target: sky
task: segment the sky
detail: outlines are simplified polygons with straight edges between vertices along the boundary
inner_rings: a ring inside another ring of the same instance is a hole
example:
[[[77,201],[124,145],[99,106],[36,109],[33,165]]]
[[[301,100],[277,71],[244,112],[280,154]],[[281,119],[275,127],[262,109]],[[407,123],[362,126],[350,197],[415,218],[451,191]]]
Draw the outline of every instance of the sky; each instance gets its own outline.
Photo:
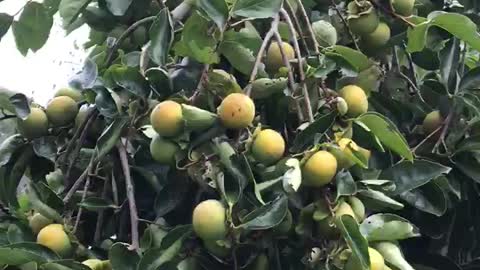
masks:
[[[21,92],[33,98],[36,103],[45,105],[54,94],[56,89],[63,87],[68,85],[68,79],[76,72],[81,69],[86,53],[82,48],[82,44],[88,39],[88,27],[86,26],[76,30],[67,37],[61,26],[60,18],[57,14],[48,40],[44,47],[35,53],[31,52],[25,57],[17,51],[13,35],[11,30],[0,40],[0,86],[16,91]],[[11,14],[15,14],[28,1],[24,0],[5,0],[0,3],[0,12]]]

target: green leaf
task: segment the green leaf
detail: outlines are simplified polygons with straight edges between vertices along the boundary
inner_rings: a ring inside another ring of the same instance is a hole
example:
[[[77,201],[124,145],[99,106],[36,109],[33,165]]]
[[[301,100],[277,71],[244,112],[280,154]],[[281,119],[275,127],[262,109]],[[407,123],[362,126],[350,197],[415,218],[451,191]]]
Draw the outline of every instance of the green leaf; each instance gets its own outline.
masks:
[[[176,43],[174,47],[175,52],[180,56],[191,57],[201,63],[208,64],[218,63],[220,61],[219,56],[216,51],[217,41],[212,33],[210,32],[209,21],[202,16],[197,12],[196,12],[189,17],[184,26],[182,33],[181,40]]]
[[[81,13],[85,10],[88,5],[92,0],[61,0],[59,7],[58,7],[61,18],[62,16],[64,30],[65,29],[69,29],[67,28],[74,23]]]
[[[90,197],[83,200],[80,204],[79,202],[78,206],[86,208],[88,210],[93,211],[97,211],[111,208],[115,209],[119,208],[119,207],[108,201],[102,198],[94,197]]]
[[[247,230],[265,230],[274,227],[282,222],[287,213],[288,207],[288,201],[286,196],[281,195],[274,200],[254,210],[244,217],[243,222],[239,227],[243,228]]]
[[[467,17],[458,13],[450,13],[439,11],[435,11],[428,16],[428,20],[417,25],[413,28],[409,28],[407,32],[408,43],[407,50],[410,52],[415,52],[420,51],[425,47],[427,40],[427,32],[431,26],[437,26],[447,31],[456,37],[466,42],[470,46],[476,50],[480,50],[480,36],[477,31],[477,25]]]
[[[369,241],[386,241],[401,240],[413,237],[417,237],[420,236],[419,229],[407,220],[399,216],[393,214],[389,214],[378,214],[372,215],[365,219],[360,226],[360,231],[365,238]]]
[[[134,95],[141,97],[145,97],[149,95],[150,91],[146,80],[139,72],[138,68],[126,66],[115,65],[109,68],[110,73],[117,85],[125,89]]]
[[[170,75],[167,70],[158,67],[154,67],[147,70],[146,69],[145,76],[148,81],[154,89],[155,92],[162,96],[163,95],[168,96],[173,90],[172,79],[171,81]]]
[[[24,94],[19,93],[14,95],[9,98],[10,102],[14,107],[15,111],[15,113],[20,119],[24,120],[28,117],[30,113],[30,109],[29,102],[27,98]]]
[[[339,172],[338,172],[335,179],[337,187],[337,201],[340,196],[345,196],[354,195],[357,191],[356,185],[352,176],[349,171],[343,170]]]
[[[359,229],[359,225],[352,216],[348,215],[343,215],[337,219],[336,223],[341,232],[343,237],[346,241],[348,246],[352,252],[352,256],[355,256],[361,268],[359,269],[369,269],[370,264],[370,260],[368,250],[368,243],[366,239],[362,235]]]
[[[107,7],[113,15],[118,16],[123,16],[126,12],[130,6],[133,0],[106,0]]]
[[[175,209],[185,198],[187,194],[189,185],[188,179],[180,174],[174,172],[170,172],[167,179],[167,183],[155,197],[154,208],[157,217],[161,217]]]
[[[38,192],[32,184],[28,184],[27,194],[33,209],[45,217],[59,223],[63,223],[63,219],[61,216],[55,209],[48,205],[43,201],[41,199]]]
[[[473,136],[466,138],[460,142],[456,148],[455,153],[455,155],[460,153],[467,152],[475,152],[480,151],[480,135],[477,135]]]
[[[448,198],[444,190],[439,187],[436,183],[433,181],[419,188],[409,191],[400,194],[400,198],[412,206],[424,212],[432,214],[436,216],[441,216],[446,213],[447,207],[447,202]]]
[[[369,60],[367,56],[357,50],[351,49],[351,48],[339,45],[337,45],[328,48],[325,52],[325,55],[331,58],[336,61],[340,61],[340,64],[347,64],[351,68],[357,72],[367,69],[371,65]]]
[[[151,40],[151,44],[148,48],[149,55],[152,60],[159,65],[163,66],[167,63],[169,51],[172,44],[174,34],[173,31],[173,25],[171,17],[169,12],[167,8],[165,8],[160,11],[151,27],[150,28],[149,32]]]
[[[272,17],[279,12],[282,4],[282,0],[237,0],[234,5],[231,12],[234,16],[250,18],[250,19],[267,18]]]
[[[226,3],[225,0],[198,0],[196,3],[197,7],[207,14],[210,19],[212,19],[221,31],[223,31],[224,26],[226,22],[228,15],[228,8]]]
[[[480,67],[475,67],[467,72],[461,79],[459,86],[459,91],[478,88],[478,86],[480,83]]]
[[[311,143],[316,137],[321,138],[328,130],[333,124],[336,118],[336,112],[331,112],[318,118],[312,123],[303,130],[298,133],[293,142],[293,145],[291,151],[296,152],[300,151],[306,146]]]
[[[19,265],[24,264],[29,262],[33,262],[44,263],[50,261],[57,260],[60,258],[56,254],[47,248],[38,244],[34,243],[16,243],[0,247],[0,264],[7,265]]]
[[[191,233],[191,229],[187,230],[180,230],[179,233],[175,233],[175,237],[168,240],[168,245],[164,246],[164,243],[169,235],[165,236],[164,240],[162,242],[162,247],[156,248],[151,249],[146,252],[138,263],[137,270],[156,270],[162,268],[158,268],[170,261],[179,253],[182,246],[183,242]],[[187,227],[190,228],[190,226]]]
[[[456,85],[457,81],[457,72],[460,60],[460,42],[457,38],[453,38],[447,43],[445,48],[439,52],[440,61],[441,65],[440,66],[440,73],[442,81],[446,88],[449,89],[455,90]]]
[[[69,85],[73,87],[74,88],[81,89],[85,89],[92,88],[98,76],[98,68],[96,64],[92,59],[88,58],[85,61],[81,71],[77,73],[69,79]]]
[[[109,153],[111,149],[115,146],[120,138],[122,132],[124,127],[129,121],[129,117],[117,117],[110,125],[102,134],[98,140],[96,147],[97,153],[97,159],[99,160]]]
[[[46,158],[54,162],[57,155],[57,151],[56,138],[55,136],[45,136],[43,137],[37,138],[32,141],[33,150],[37,156]]]
[[[0,144],[0,167],[3,166],[9,162],[12,156],[21,146],[25,145],[25,142],[23,138],[20,134],[16,134],[9,137]]]
[[[409,147],[407,142],[403,136],[397,128],[389,119],[382,115],[378,113],[374,112],[369,112],[358,117],[357,120],[363,123],[370,129],[372,133],[378,137],[382,144],[401,156],[410,161],[413,161],[413,155]]]
[[[214,147],[215,151],[220,158],[220,162],[225,169],[224,175],[219,180],[217,184],[223,195],[228,204],[232,206],[238,202],[242,195],[244,189],[248,182],[247,178],[243,173],[239,164],[240,162],[244,162],[243,158],[239,161],[240,158],[235,159],[237,156],[234,149],[229,143],[216,138],[214,141]]]
[[[7,33],[12,23],[14,18],[8,14],[4,13],[0,13],[0,42],[2,38],[6,33]]]
[[[367,208],[377,209],[392,208],[390,209],[398,210],[402,209],[404,206],[403,204],[389,197],[382,192],[376,190],[369,189],[365,190],[362,190],[358,191],[357,196],[369,207]]]
[[[11,223],[8,227],[7,236],[9,243],[14,244],[14,243],[31,242],[35,242],[35,238],[32,232],[31,228],[21,223]]]
[[[129,249],[129,245],[124,243],[114,243],[111,247],[108,253],[108,258],[112,266],[112,269],[119,270],[135,270],[140,259],[139,255],[136,252]]]
[[[233,67],[245,75],[249,75],[253,69],[255,62],[256,58],[251,50],[246,47],[241,43],[236,41],[231,41],[226,39],[219,45],[219,51],[229,62]],[[265,72],[262,68],[260,75],[265,75]]]
[[[397,195],[417,188],[426,184],[433,179],[450,172],[451,168],[447,167],[435,162],[424,160],[415,160],[412,164],[412,162],[403,161],[383,171],[380,176],[381,179],[390,179],[396,184],[396,188],[393,194]]]
[[[40,267],[40,269],[45,270],[91,270],[89,267],[79,262],[72,260],[57,260],[59,261],[54,261],[43,264]]]
[[[49,36],[53,23],[53,17],[41,3],[35,2],[29,2],[25,7],[18,21],[14,21],[12,27],[17,49],[25,56],[29,50],[36,52],[45,44]]]

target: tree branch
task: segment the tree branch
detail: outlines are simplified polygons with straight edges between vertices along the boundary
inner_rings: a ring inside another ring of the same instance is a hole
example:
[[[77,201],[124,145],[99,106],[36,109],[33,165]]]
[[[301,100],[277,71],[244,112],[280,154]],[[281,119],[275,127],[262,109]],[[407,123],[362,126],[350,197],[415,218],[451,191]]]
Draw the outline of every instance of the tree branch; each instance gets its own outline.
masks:
[[[86,124],[82,127],[77,128],[82,131],[79,139],[77,143],[73,144],[73,140],[72,138],[71,144],[76,146],[73,152],[73,156],[70,162],[64,178],[67,184],[70,183],[70,178],[71,172],[77,160],[82,147],[88,133],[89,128],[90,128],[96,119],[98,112],[99,111],[94,109],[86,118]],[[65,157],[68,159],[68,156]]]
[[[305,38],[302,31],[302,28],[299,21],[297,16],[296,16],[295,12],[288,1],[284,1],[284,6],[287,11],[288,12],[289,12],[294,24],[296,29],[299,34],[302,45],[307,53],[310,54]],[[296,36],[292,37],[295,38],[295,37]]]
[[[87,179],[85,183],[81,200],[82,203],[85,200],[87,192],[90,185],[91,177],[87,176]],[[76,220],[74,225],[73,232],[74,233],[76,232],[83,212],[83,207],[79,207],[78,214],[77,212]]]
[[[91,169],[94,165],[95,161],[95,155],[92,155],[92,156],[89,163],[87,167],[84,171],[74,183],[70,189],[65,196],[63,200],[64,204],[67,204],[76,191],[77,191],[88,176]]]
[[[252,83],[256,78],[258,71],[259,66],[262,60],[263,55],[267,47],[269,42],[278,28],[279,19],[278,15],[277,17],[276,15],[271,24],[271,28],[270,29],[265,36],[260,48],[257,54],[256,60],[253,67],[249,80],[249,83],[246,88],[245,93],[246,95],[250,96],[251,92],[251,85]]]
[[[105,210],[101,210],[99,213],[97,218],[95,231],[94,236],[94,243],[99,243],[101,238],[101,235],[102,227],[105,215]],[[110,182],[110,178],[107,177],[104,181],[104,184],[101,197],[102,199],[106,199],[107,197],[108,189]]]
[[[296,0],[298,6],[300,11],[300,14],[304,21],[306,25],[307,33],[308,34],[314,48],[314,51],[317,56],[319,53],[319,45],[317,41],[313,31],[312,26],[308,17],[308,15],[303,4],[301,0]],[[290,20],[290,17],[287,18]]]
[[[359,45],[355,39],[355,37],[348,24],[348,23],[343,15],[339,9],[335,2],[335,0],[331,0],[332,5],[340,18],[342,21],[349,35],[349,36],[354,44],[355,48],[360,51]]]
[[[130,213],[131,231],[131,249],[138,251],[139,247],[138,219],[138,215],[136,205],[134,194],[134,188],[131,177],[129,164],[128,163],[128,158],[127,153],[125,147],[122,142],[118,142],[117,147],[119,154],[122,167],[125,178],[127,195],[128,200],[129,204]]]
[[[300,77],[300,85],[301,85],[307,112],[308,120],[311,124],[314,120],[314,118],[308,90],[305,81],[304,62],[302,59],[302,57],[298,41],[295,39],[293,39],[293,43],[296,56],[298,60],[298,70]],[[295,29],[292,22],[290,17],[286,11],[283,7],[280,11],[280,13],[284,18],[289,28],[292,35],[296,34],[295,33]]]

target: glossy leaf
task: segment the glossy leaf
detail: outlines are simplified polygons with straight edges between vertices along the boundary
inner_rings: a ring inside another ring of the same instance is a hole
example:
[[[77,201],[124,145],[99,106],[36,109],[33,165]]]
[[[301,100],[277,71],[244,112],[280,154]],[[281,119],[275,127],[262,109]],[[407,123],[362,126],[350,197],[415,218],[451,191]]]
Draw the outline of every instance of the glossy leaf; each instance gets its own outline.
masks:
[[[113,15],[118,16],[123,16],[126,12],[132,3],[133,0],[106,0],[106,3],[108,8]]]
[[[173,36],[173,25],[169,10],[165,8],[160,11],[150,29],[149,32],[151,40],[151,44],[148,48],[150,57],[154,62],[161,66],[165,65],[168,59],[168,55],[170,48],[172,44]]]
[[[53,20],[52,16],[42,4],[37,2],[28,2],[18,20],[13,22],[12,28],[17,48],[24,56],[31,50],[34,52],[38,51],[46,42],[49,36],[53,24]]]
[[[405,161],[401,162],[394,166],[383,171],[380,177],[382,179],[390,179],[396,184],[396,188],[393,194],[400,194],[404,192],[412,190],[426,184],[433,179],[443,174],[450,172],[451,168],[447,167],[435,162],[424,160],[415,160],[413,163]]]
[[[77,205],[91,211],[97,211],[111,208],[115,209],[119,207],[110,202],[104,199],[96,197],[89,197],[84,200],[80,203]]]
[[[256,209],[244,217],[243,223],[239,227],[243,228],[247,230],[264,230],[272,228],[281,223],[287,213],[288,206],[288,202],[286,196],[279,196],[274,200]]]
[[[14,18],[8,14],[4,13],[0,13],[0,42],[2,38],[6,33],[7,33],[12,23]]]
[[[355,256],[359,263],[360,269],[369,269],[370,263],[368,248],[368,243],[366,239],[362,235],[359,229],[359,225],[352,216],[348,215],[344,215],[339,217],[336,223],[341,232],[343,237],[347,243],[348,247],[352,250],[352,256]]]
[[[18,134],[16,134],[9,137],[0,144],[0,166],[7,164],[12,156],[19,148],[25,144],[24,140],[22,136]]]
[[[369,112],[364,114],[357,118],[357,120],[363,123],[370,129],[372,133],[378,137],[382,144],[401,156],[411,161],[413,160],[413,155],[404,137],[393,123],[388,119],[382,115],[374,112]]]
[[[108,253],[108,257],[113,269],[118,270],[133,270],[137,269],[137,263],[139,262],[140,258],[136,252],[129,249],[128,244],[122,243],[115,243],[110,249]]]
[[[63,27],[66,29],[72,25],[78,18],[81,13],[85,10],[88,5],[92,0],[61,0],[60,4],[58,8],[61,18],[62,16],[63,23]]]
[[[15,113],[19,118],[24,120],[29,116],[30,112],[30,108],[28,98],[23,94],[15,94],[9,98],[10,102],[14,107],[15,111]]]
[[[198,0],[196,4],[199,8],[209,16],[215,23],[220,30],[223,31],[224,26],[226,22],[228,15],[228,8],[226,3],[225,0]]]
[[[273,17],[280,9],[282,4],[282,0],[239,0],[235,2],[231,12],[235,16],[244,17],[252,19],[265,18]]]
[[[122,133],[124,126],[128,123],[129,119],[125,117],[121,117],[115,119],[113,123],[105,130],[98,140],[96,149],[97,153],[97,160],[102,158],[109,153],[112,148],[116,145]]]
[[[53,252],[47,248],[35,243],[17,243],[0,247],[0,264],[19,265],[30,262],[35,262],[42,263],[50,261],[59,259],[58,255]]]
[[[360,230],[362,234],[369,241],[385,241],[400,240],[408,238],[421,236],[420,235],[419,229],[407,220],[399,216],[392,214],[377,214],[370,216],[364,220],[360,226]]]
[[[336,113],[330,112],[329,114],[323,115],[315,120],[312,124],[308,125],[305,129],[299,132],[295,138],[293,144],[291,151],[293,152],[297,152],[303,149],[307,145],[313,141],[317,136],[320,137],[332,126],[336,118]]]

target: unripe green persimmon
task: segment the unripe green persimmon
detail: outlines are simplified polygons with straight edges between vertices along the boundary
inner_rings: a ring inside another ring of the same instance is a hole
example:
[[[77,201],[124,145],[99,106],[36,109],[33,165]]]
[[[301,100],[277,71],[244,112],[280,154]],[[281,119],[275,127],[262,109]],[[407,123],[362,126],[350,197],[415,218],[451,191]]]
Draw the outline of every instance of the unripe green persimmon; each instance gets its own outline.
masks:
[[[167,100],[162,102],[155,106],[151,113],[150,117],[150,121],[152,126],[157,133],[162,136],[169,137],[174,136],[179,134],[183,128],[184,123],[183,120],[182,108],[180,104],[174,101]]]
[[[175,157],[176,153],[180,150],[179,146],[175,143],[165,139],[158,135],[151,140],[150,146],[150,152],[154,160],[161,164],[166,165],[171,165],[175,164]]]
[[[220,201],[214,200],[207,200],[198,204],[193,211],[192,222],[194,232],[202,239],[206,241],[210,240],[220,240],[224,238],[226,234],[227,230],[226,221],[226,210],[224,206]]]
[[[17,126],[19,131],[25,138],[32,139],[40,137],[47,134],[48,130],[48,118],[46,114],[42,109],[38,108],[31,108],[28,116],[25,120],[19,119],[17,121]]]
[[[97,259],[89,259],[84,261],[81,263],[87,266],[91,269],[94,270],[105,270],[109,269],[109,263],[108,261],[104,261]]]
[[[318,44],[323,47],[329,47],[335,45],[337,42],[337,32],[335,28],[330,22],[322,20],[312,23],[312,29],[313,31]]]
[[[363,89],[355,85],[348,85],[339,90],[339,95],[345,100],[348,105],[348,110],[347,114],[351,117],[356,117],[362,114],[367,112],[368,108],[368,99]]]
[[[38,234],[40,231],[42,229],[48,225],[53,223],[53,221],[45,217],[39,213],[35,213],[32,217],[29,218],[29,224],[32,230],[35,234]]]
[[[382,22],[380,22],[375,30],[371,33],[362,36],[362,39],[363,45],[368,47],[368,49],[375,49],[380,48],[386,45],[390,39],[391,37],[391,32],[390,28],[386,23]]]
[[[73,99],[74,101],[79,102],[83,100],[84,98],[81,92],[78,90],[71,88],[67,88],[68,87],[64,88],[58,89],[54,96],[56,97],[63,96],[67,96]]]
[[[344,215],[348,215],[352,217],[356,220],[357,220],[354,212],[350,204],[344,201],[335,207],[335,218],[337,219]]]
[[[257,134],[253,140],[252,148],[252,154],[255,159],[260,162],[266,165],[270,165],[276,162],[281,159],[285,151],[285,142],[282,136],[277,132],[270,129],[266,129],[261,131]]]
[[[63,126],[73,122],[78,112],[78,106],[74,99],[70,97],[66,96],[60,96],[52,99],[48,104],[46,109],[46,113],[48,117],[49,122],[54,126]]]
[[[276,42],[272,42],[267,52],[266,61],[265,66],[266,64],[266,69],[271,72],[276,73],[280,68],[284,66],[284,64],[279,44]],[[288,61],[289,61],[295,58],[295,53],[293,48],[290,44],[286,42],[282,42],[282,47],[286,57]]]
[[[252,99],[246,95],[241,93],[232,93],[225,98],[221,103],[218,109],[218,114],[224,126],[228,128],[235,129],[239,129],[248,127],[252,123],[255,116],[255,105]]]
[[[397,14],[408,17],[412,15],[415,3],[415,0],[390,0],[393,11]]]
[[[58,254],[63,257],[67,256],[71,253],[72,249],[71,243],[69,238],[61,224],[50,224],[40,230],[37,237],[37,243],[46,247],[50,249]]]
[[[268,257],[264,254],[260,254],[255,260],[252,265],[252,266],[251,270],[269,270],[269,261]]]
[[[302,177],[303,175],[302,183],[308,186],[320,187],[325,185],[331,182],[336,174],[337,166],[337,161],[335,157],[330,153],[326,151],[321,150],[312,155],[305,163],[302,169]]]
[[[442,124],[444,120],[442,116],[441,115],[440,111],[436,110],[427,114],[423,122],[423,130],[426,135],[427,135],[433,132],[439,128]]]
[[[349,15],[348,18],[348,24],[352,32],[359,35],[363,35],[368,34],[372,32],[378,27],[379,19],[375,9],[370,1],[362,0],[357,2],[358,1],[351,1],[347,7]]]

